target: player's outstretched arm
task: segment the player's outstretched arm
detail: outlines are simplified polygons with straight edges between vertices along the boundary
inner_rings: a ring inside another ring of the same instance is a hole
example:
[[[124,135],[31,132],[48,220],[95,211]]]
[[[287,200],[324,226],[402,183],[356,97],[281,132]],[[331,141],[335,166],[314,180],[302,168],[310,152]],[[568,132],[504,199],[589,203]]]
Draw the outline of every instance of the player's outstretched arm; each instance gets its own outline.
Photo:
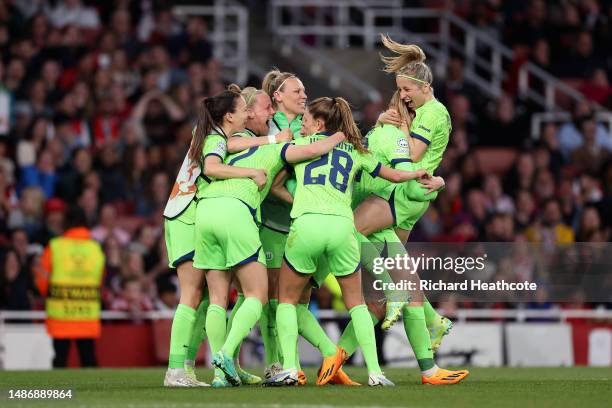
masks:
[[[283,150],[281,154],[284,160],[289,163],[295,163],[315,158],[327,153],[340,143],[345,140],[345,135],[341,132],[337,132],[331,136],[308,145],[287,145]]]
[[[259,191],[265,186],[267,178],[266,173],[263,169],[244,168],[227,165],[222,162],[220,157],[215,155],[210,155],[205,158],[203,172],[207,177],[217,179],[244,178],[250,178],[258,185]]]
[[[385,166],[381,166],[378,176],[395,183],[399,183],[411,180],[422,178],[427,178],[432,177],[423,169],[412,171],[406,171],[393,169]]]
[[[249,149],[253,147],[263,146],[263,145],[289,142],[292,140],[293,136],[289,129],[285,129],[278,134],[271,136],[247,137],[243,137],[236,135],[228,139],[227,144],[227,149],[229,153],[234,153]]]

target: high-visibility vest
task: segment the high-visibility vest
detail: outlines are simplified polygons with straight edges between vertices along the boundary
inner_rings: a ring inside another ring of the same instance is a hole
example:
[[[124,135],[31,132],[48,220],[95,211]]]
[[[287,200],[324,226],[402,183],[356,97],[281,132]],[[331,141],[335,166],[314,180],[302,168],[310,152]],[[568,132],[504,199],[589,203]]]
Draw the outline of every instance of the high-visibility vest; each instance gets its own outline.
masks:
[[[50,277],[49,294],[46,302],[47,320],[47,329],[52,338],[83,338],[100,337],[100,316],[101,312],[100,293],[104,267],[104,256],[100,246],[95,240],[90,240],[59,237],[51,240],[50,245],[52,272]]]

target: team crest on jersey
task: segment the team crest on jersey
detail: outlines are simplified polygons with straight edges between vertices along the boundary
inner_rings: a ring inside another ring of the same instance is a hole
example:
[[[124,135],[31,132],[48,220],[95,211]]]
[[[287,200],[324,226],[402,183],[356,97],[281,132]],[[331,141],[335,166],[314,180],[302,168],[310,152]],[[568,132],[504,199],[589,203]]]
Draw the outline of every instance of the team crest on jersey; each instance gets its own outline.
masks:
[[[408,142],[406,138],[400,138],[397,143],[398,143],[398,146],[402,148],[408,148],[409,146]]]

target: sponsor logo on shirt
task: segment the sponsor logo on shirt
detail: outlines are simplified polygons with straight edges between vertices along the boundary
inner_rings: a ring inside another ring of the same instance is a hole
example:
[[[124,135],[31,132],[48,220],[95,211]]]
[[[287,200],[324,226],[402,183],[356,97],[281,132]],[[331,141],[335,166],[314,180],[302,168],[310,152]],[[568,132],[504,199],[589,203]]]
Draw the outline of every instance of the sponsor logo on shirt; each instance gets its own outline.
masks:
[[[431,132],[431,130],[427,128],[422,125],[421,126],[420,124],[418,128],[426,131],[427,132]]]

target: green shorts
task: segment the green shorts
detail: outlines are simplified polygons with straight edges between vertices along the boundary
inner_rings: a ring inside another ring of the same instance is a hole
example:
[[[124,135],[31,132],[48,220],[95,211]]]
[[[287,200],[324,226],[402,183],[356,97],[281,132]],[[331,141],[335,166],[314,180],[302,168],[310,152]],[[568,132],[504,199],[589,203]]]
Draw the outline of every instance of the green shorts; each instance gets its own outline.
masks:
[[[170,268],[177,268],[181,263],[193,260],[195,251],[195,242],[194,238],[195,230],[195,213],[196,203],[194,199],[189,205],[187,209],[178,216],[172,219],[164,218],[164,233],[169,265]]]
[[[282,264],[282,260],[288,234],[270,228],[262,225],[260,229],[259,234],[263,249],[266,258],[267,268],[280,268]]]
[[[258,229],[254,217],[255,211],[242,201],[234,198],[226,197],[200,199],[197,204],[195,230],[195,246],[194,267],[204,269],[226,270],[252,262],[259,262],[265,265],[265,258],[261,246]]]
[[[408,198],[407,183],[403,183],[395,187],[388,200],[394,219],[394,225],[405,230],[412,230],[416,223],[428,209],[430,201],[413,201]]]
[[[305,214],[293,220],[287,241],[284,257],[287,263],[294,271],[305,274],[314,274],[313,278],[319,286],[330,272],[335,276],[344,276],[352,274],[360,269],[360,255],[359,244],[355,234],[354,220],[341,216],[318,214]],[[328,267],[318,269],[319,261],[327,263]]]

